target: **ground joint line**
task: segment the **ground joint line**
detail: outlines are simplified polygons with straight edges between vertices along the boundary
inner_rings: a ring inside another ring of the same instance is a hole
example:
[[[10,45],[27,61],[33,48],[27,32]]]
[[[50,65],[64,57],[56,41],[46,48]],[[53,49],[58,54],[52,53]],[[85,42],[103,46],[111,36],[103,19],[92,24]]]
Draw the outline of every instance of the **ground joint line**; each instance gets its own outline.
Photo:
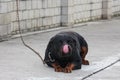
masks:
[[[120,61],[120,59],[117,60],[105,67],[93,72],[93,73],[90,74],[82,78],[81,80],[84,80],[100,72],[112,66]]]

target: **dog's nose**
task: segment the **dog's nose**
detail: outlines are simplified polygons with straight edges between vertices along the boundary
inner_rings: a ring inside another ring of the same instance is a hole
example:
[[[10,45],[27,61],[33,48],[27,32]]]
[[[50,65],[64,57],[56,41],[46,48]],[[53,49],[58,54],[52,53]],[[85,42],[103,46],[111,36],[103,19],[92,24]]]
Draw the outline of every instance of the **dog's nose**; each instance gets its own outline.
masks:
[[[62,49],[63,53],[67,54],[68,52],[69,54],[69,45],[65,44],[63,47],[63,51]]]

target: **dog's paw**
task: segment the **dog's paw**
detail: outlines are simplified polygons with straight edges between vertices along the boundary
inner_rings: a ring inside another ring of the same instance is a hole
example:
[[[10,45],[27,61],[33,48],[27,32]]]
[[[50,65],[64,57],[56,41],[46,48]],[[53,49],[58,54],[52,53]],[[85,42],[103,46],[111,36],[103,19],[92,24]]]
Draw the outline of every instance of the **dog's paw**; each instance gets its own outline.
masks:
[[[71,73],[74,67],[74,64],[69,63],[63,70],[63,72],[67,73]]]
[[[56,73],[57,72],[62,72],[63,70],[63,68],[57,63],[53,63],[52,65]]]
[[[55,69],[55,72],[62,72],[63,70],[61,66],[57,66],[53,69]]]
[[[72,71],[73,70],[69,67],[65,67],[63,72],[67,73],[71,73]]]
[[[84,65],[89,65],[89,61],[87,60],[83,60],[82,63]]]

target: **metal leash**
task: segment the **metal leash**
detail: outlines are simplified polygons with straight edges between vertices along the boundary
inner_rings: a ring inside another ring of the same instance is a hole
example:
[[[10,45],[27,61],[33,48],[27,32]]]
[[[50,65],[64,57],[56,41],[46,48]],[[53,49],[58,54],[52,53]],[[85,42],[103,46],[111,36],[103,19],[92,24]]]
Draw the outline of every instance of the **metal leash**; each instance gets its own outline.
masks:
[[[36,54],[37,54],[39,58],[40,58],[43,63],[43,64],[47,64],[45,62],[39,53],[32,48],[28,45],[26,44],[22,36],[22,34],[21,30],[20,25],[19,12],[19,4],[18,6],[19,0],[16,0],[16,5],[17,9],[16,12],[18,24],[19,31],[20,37],[21,40],[24,45],[25,46],[31,50]]]

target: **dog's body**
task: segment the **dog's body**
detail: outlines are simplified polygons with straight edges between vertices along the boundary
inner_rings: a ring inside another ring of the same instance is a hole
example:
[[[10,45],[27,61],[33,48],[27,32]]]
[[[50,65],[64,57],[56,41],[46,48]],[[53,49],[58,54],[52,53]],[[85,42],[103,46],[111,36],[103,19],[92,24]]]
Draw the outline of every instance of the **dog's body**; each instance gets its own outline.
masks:
[[[48,66],[56,68],[55,69],[55,71],[60,72],[66,72],[66,73],[70,72],[74,69],[79,69],[81,68],[81,64],[88,65],[89,65],[89,63],[86,59],[85,61],[85,57],[88,51],[88,45],[84,38],[82,36],[75,32],[70,31],[68,32],[62,32],[57,34],[53,37],[51,39],[48,44],[45,54],[45,58],[44,61],[46,62]]]

